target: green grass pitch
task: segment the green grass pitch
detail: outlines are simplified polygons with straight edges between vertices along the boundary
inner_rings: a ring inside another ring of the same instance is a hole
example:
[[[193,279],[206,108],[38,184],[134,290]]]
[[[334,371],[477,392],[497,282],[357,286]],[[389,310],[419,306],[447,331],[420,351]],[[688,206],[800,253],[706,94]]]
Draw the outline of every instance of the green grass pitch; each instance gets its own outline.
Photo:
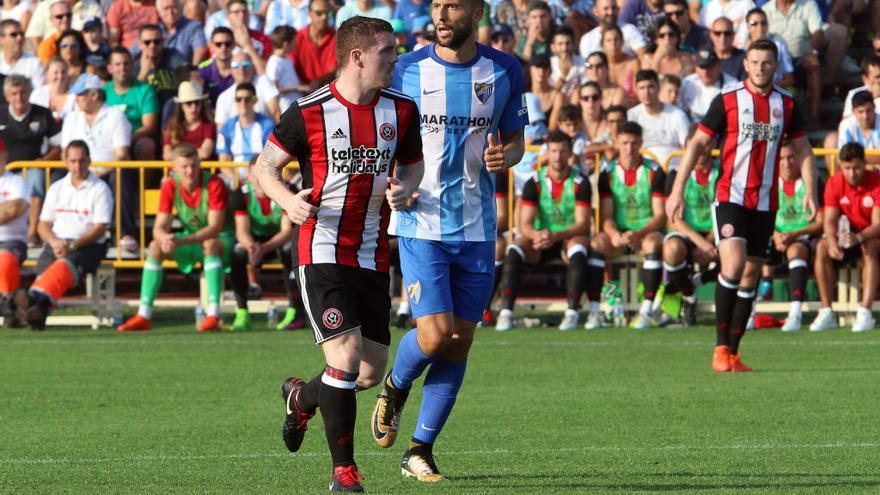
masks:
[[[757,369],[749,375],[711,373],[712,328],[643,330],[614,329],[561,333],[554,329],[520,329],[504,334],[479,329],[462,393],[435,451],[440,468],[450,478],[441,485],[426,485],[401,477],[398,464],[416,419],[421,394],[417,385],[405,409],[398,446],[382,451],[369,437],[369,418],[376,390],[360,393],[356,441],[358,462],[368,493],[411,494],[570,494],[574,493],[795,494],[880,493],[880,360],[880,331],[857,336],[843,329],[820,334],[761,331],[746,335],[743,360]],[[34,333],[22,330],[0,331],[0,493],[167,493],[325,494],[330,470],[320,417],[312,422],[300,454],[287,454],[279,436],[283,413],[278,386],[287,375],[313,376],[324,362],[308,331],[199,335],[194,332],[190,312],[159,312],[158,329],[148,334],[123,335],[107,330],[68,329]],[[394,331],[392,350],[403,333]]]

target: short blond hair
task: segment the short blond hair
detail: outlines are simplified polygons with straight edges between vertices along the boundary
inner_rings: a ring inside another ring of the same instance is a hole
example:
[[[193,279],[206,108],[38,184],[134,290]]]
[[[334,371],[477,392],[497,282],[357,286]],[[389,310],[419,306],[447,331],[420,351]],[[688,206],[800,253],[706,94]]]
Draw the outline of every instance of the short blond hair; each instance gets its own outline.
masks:
[[[198,153],[198,151],[196,147],[189,143],[182,142],[177,144],[172,148],[173,160],[180,158],[190,159],[196,161],[198,164],[200,160]]]

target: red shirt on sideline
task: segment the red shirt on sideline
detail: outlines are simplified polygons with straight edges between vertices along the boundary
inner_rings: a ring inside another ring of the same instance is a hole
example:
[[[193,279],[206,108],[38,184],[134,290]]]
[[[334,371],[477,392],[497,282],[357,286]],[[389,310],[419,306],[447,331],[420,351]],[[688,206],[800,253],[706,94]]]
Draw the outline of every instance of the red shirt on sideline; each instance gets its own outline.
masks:
[[[215,175],[208,180],[208,209],[212,211],[222,210],[226,210],[228,203],[228,191],[226,186],[220,178]],[[167,177],[163,182],[161,187],[159,207],[158,211],[162,213],[171,214],[173,210],[173,206],[175,195],[175,181]],[[190,194],[185,189],[181,188],[181,195],[184,201],[190,208],[197,208],[201,197],[201,185]]]
[[[295,40],[295,49],[290,56],[294,64],[295,69],[302,83],[307,84],[322,77],[335,72],[338,66],[335,53],[336,39],[336,31],[329,27],[320,42],[316,45],[309,36],[309,25],[297,32]]]
[[[846,215],[855,232],[860,232],[871,224],[872,209],[880,207],[880,172],[866,170],[862,182],[858,187],[854,187],[846,181],[843,174],[839,172],[829,179],[824,191],[824,207],[838,207],[842,214]]]

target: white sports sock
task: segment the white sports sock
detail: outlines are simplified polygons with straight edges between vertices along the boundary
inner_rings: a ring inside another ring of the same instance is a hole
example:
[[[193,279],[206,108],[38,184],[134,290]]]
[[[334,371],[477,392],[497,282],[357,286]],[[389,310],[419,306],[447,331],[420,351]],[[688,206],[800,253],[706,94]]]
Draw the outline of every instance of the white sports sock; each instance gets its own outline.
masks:
[[[404,300],[400,304],[397,311],[397,315],[409,315],[411,311],[410,309],[410,305],[408,301]]]
[[[601,313],[600,312],[600,303],[597,301],[590,301],[589,304],[589,309],[590,313],[595,314]]]
[[[653,301],[651,300],[644,300],[641,305],[639,312],[639,313],[643,315],[648,316],[652,313],[653,305]]]
[[[139,315],[146,319],[151,319],[153,311],[153,307],[141,305],[138,310],[138,315]]]
[[[206,316],[212,316],[216,317],[219,316],[219,304],[213,303],[215,304],[209,304],[206,311]]]
[[[802,312],[802,302],[800,301],[792,301],[790,304],[789,316],[800,316]]]

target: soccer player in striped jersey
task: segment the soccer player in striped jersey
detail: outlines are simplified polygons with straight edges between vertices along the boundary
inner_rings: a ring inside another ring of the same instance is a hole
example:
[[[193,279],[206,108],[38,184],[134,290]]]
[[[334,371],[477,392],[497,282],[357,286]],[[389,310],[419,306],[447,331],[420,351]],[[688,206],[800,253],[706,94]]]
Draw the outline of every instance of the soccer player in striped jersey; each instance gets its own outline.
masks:
[[[778,202],[777,182],[779,155],[783,139],[790,138],[794,147],[807,191],[803,199],[803,206],[810,211],[810,219],[816,214],[816,170],[815,161],[806,135],[804,121],[794,97],[788,92],[772,84],[778,64],[777,46],[770,40],[759,40],[749,44],[744,62],[748,78],[743,82],[726,88],[713,100],[696,133],[690,141],[678,169],[678,175],[672,191],[666,202],[666,212],[669,219],[682,216],[682,203],[686,182],[697,161],[714,138],[718,137],[721,149],[721,175],[717,183],[716,200],[713,210],[713,220],[721,267],[715,294],[716,314],[716,344],[712,364],[714,370],[720,372],[746,372],[752,370],[740,360],[739,346],[752,310],[756,287],[773,230]]]
[[[481,0],[433,0],[431,11],[438,42],[403,56],[395,71],[394,86],[414,98],[419,106],[426,169],[414,207],[393,214],[389,232],[398,236],[403,278],[417,327],[406,334],[400,342],[393,367],[387,375],[372,418],[374,438],[381,447],[390,447],[396,439],[401,410],[414,380],[428,368],[424,383],[422,404],[416,429],[401,463],[402,474],[433,483],[443,478],[434,462],[432,448],[449,415],[464,378],[468,354],[476,326],[492,293],[496,224],[493,174],[519,162],[524,150],[523,127],[528,123],[521,68],[515,58],[475,42],[475,27],[484,12]]]
[[[391,210],[411,207],[423,173],[422,143],[419,131],[417,107],[412,99],[391,88],[392,70],[398,58],[390,24],[382,20],[357,16],[344,22],[338,30],[336,52],[341,71],[336,81],[297,101],[285,112],[259,157],[255,177],[259,186],[300,226],[297,233],[298,279],[309,321],[326,360],[326,367],[308,383],[292,376],[282,383],[282,395],[287,413],[281,434],[288,450],[298,451],[308,422],[320,408],[333,465],[329,491],[341,493],[362,492],[361,476],[354,461],[354,434],[357,404],[354,391],[378,384],[385,369],[390,342],[389,319],[390,310],[389,277],[390,253],[387,230]],[[294,195],[282,181],[281,170],[296,156],[302,173],[304,189]]]

